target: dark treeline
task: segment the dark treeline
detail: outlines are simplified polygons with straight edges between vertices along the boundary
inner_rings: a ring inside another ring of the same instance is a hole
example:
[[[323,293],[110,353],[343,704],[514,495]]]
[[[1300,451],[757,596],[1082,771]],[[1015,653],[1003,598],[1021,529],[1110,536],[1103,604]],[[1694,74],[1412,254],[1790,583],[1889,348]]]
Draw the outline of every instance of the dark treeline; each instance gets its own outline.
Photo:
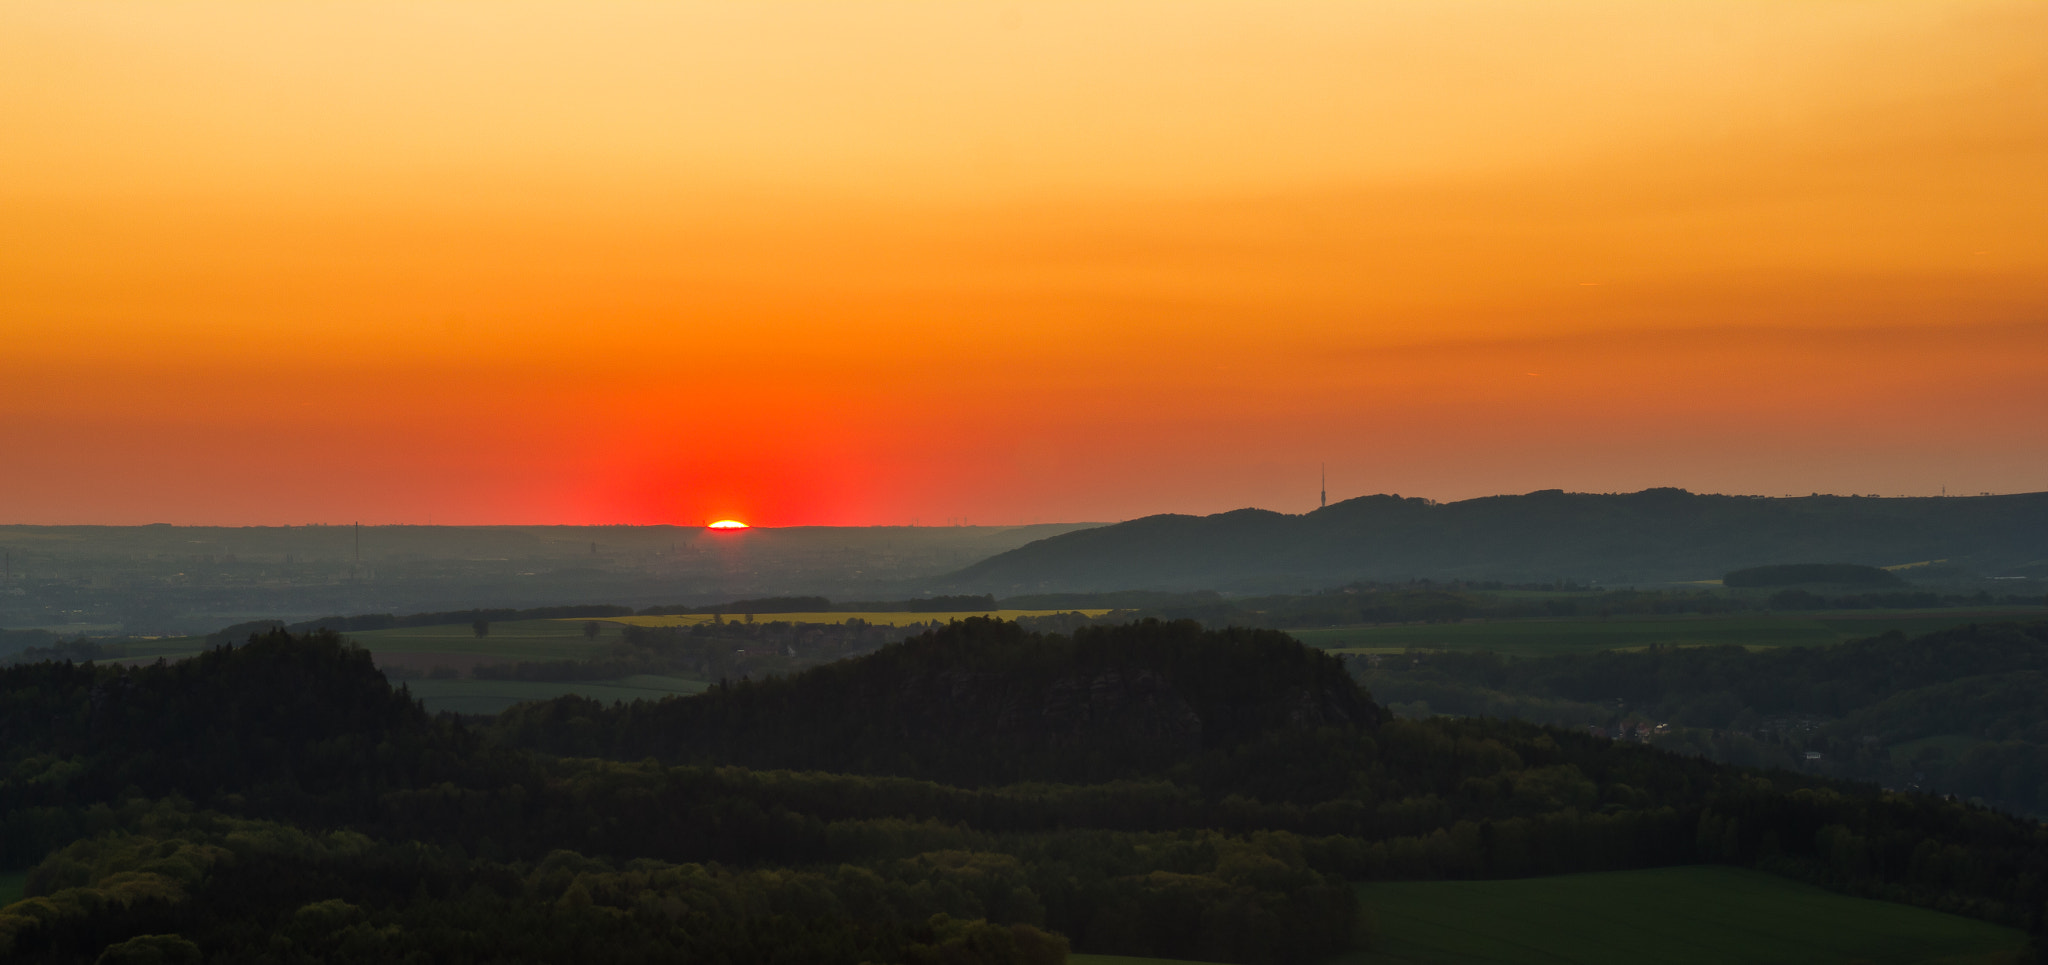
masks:
[[[1852,586],[1896,587],[1905,585],[1905,581],[1894,573],[1881,567],[1843,563],[1810,563],[1806,564],[1785,564],[1745,568],[1726,573],[1722,581],[1725,586],[1739,588],[1790,586],[1804,584],[1830,584]]]
[[[353,616],[330,616],[291,624],[286,628],[296,633],[326,630],[345,633],[401,628],[522,620],[563,619],[592,617],[599,618],[630,615],[635,612],[631,607],[593,604],[516,609],[506,608],[429,612],[398,616],[390,614],[364,614]]]
[[[994,595],[984,594],[980,595],[945,595],[891,602],[857,602],[840,604],[841,609],[854,612],[901,612],[924,613],[971,612],[991,612],[999,607]]]
[[[1202,631],[1193,624],[1151,621],[1119,627],[1079,629],[1072,637],[1031,634],[1014,623],[973,619],[864,657],[823,666],[798,676],[720,685],[694,699],[607,706],[579,696],[523,706],[500,716],[493,732],[510,744],[570,755],[902,774],[968,784],[1037,780],[1099,780],[1152,771],[1195,750],[1246,740],[1284,724],[1371,726],[1381,712],[1355,688],[1339,661],[1272,631]]]
[[[544,681],[610,680],[638,674],[673,675],[709,681],[784,675],[875,650],[941,626],[937,619],[895,625],[872,624],[855,617],[839,623],[792,622],[772,619],[753,620],[754,613],[735,619],[666,627],[622,626],[619,641],[583,658],[476,665],[470,672],[477,679]],[[1069,633],[1101,622],[1083,614],[1071,612],[1021,618],[1020,625],[1041,633]],[[386,675],[398,679],[409,672],[386,667]]]
[[[370,614],[328,616],[287,625],[277,621],[259,621],[232,626],[210,636],[209,642],[216,644],[239,639],[278,625],[298,634],[322,629],[345,633],[401,628],[484,623],[518,620],[600,618],[636,615],[716,614],[729,615],[834,612],[896,612],[933,613],[993,611],[999,607],[992,595],[937,597],[886,602],[837,603],[820,596],[781,597],[746,599],[711,605],[660,605],[641,608],[603,604],[567,605],[520,609],[505,608],[426,612],[406,615]]]
[[[1039,629],[1066,632],[1081,624],[1114,625],[1140,619],[1195,620],[1211,627],[1247,626],[1280,629],[1368,624],[1697,614],[1708,615],[1778,610],[1891,609],[2043,604],[2040,595],[1941,592],[1912,588],[1871,591],[1868,579],[1792,586],[1769,595],[1711,590],[1602,590],[1564,581],[1551,584],[1508,584],[1495,581],[1421,581],[1394,584],[1356,583],[1316,593],[1226,597],[1213,592],[1167,593],[1145,591],[1039,594],[997,600],[993,595],[949,596],[893,601],[836,602],[817,596],[746,599],[710,605],[661,605],[642,608],[597,604],[516,609],[484,609],[393,615],[331,616],[289,624],[269,620],[238,624],[208,636],[209,645],[219,645],[279,626],[301,633],[324,629],[345,633],[399,628],[543,619],[603,618],[632,615],[713,615],[725,618],[823,612],[991,613],[999,609],[1111,610],[1105,617],[1040,624]],[[1827,570],[1830,564],[1756,568],[1758,572]],[[47,648],[47,635],[34,640]],[[1843,565],[1854,571],[1876,569]]]
[[[841,623],[747,622],[740,620],[669,627],[622,626],[620,641],[584,659],[477,665],[471,674],[480,679],[553,681],[614,679],[637,674],[679,675],[702,680],[734,679],[788,673],[873,650],[930,629],[924,626],[902,627],[869,624],[856,619]]]
[[[836,602],[821,596],[774,597],[738,600],[710,605],[667,605],[647,607],[638,612],[644,615],[716,614],[765,614],[843,612],[892,612],[937,613],[992,612],[999,608],[995,597],[986,594],[941,596],[892,601],[870,601]]]
[[[10,654],[33,648],[47,648],[56,642],[57,637],[46,630],[37,629],[31,630],[14,630],[0,629],[0,655]]]
[[[1322,593],[1255,597],[1195,599],[1116,612],[1109,619],[1122,621],[1136,618],[1193,619],[1210,626],[1256,626],[1283,629],[1354,625],[1560,618],[1605,618],[1693,614],[1708,615],[1784,610],[1959,607],[2000,605],[2040,606],[2042,596],[1942,593],[1930,591],[1842,592],[1824,585],[1783,590],[1771,595],[1732,594],[1715,590],[1597,590],[1561,584],[1553,588],[1512,587],[1483,583],[1437,583],[1421,580],[1406,584],[1357,584]]]
[[[643,615],[728,614],[767,614],[825,612],[833,610],[834,606],[828,598],[820,596],[798,596],[761,598],[737,600],[722,604],[702,606],[690,605],[660,605],[648,607],[638,612]]]
[[[337,636],[274,634],[181,663],[131,668],[54,662],[0,669],[0,845],[7,866],[33,866],[29,899],[0,911],[0,937],[10,961],[136,960],[401,961],[1058,962],[1075,950],[1213,961],[1307,963],[1370,940],[1369,919],[1346,879],[1490,877],[1718,861],[1756,866],[1854,893],[1917,903],[2038,930],[2048,887],[2048,837],[2038,825],[1967,805],[1783,772],[1757,772],[1531,724],[1485,720],[1389,721],[1334,660],[1274,633],[1151,623],[1049,636],[975,619],[789,678],[732,683],[706,695],[616,708],[570,698],[517,708],[484,728],[428,714]]]
[[[1517,717],[1549,723],[1625,728],[1632,723],[1665,723],[1675,728],[1648,738],[1665,746],[1739,763],[1792,766],[1899,787],[1918,787],[1960,795],[2021,813],[2048,814],[2048,624],[1972,624],[1911,639],[1897,632],[1832,647],[1788,647],[1752,652],[1740,647],[1670,648],[1512,659],[1489,653],[1420,652],[1359,661],[1363,682],[1398,707],[1420,702],[1419,712]]]
[[[118,639],[93,639],[82,637],[73,640],[55,639],[45,636],[46,645],[31,645],[0,657],[5,663],[34,663],[48,661],[91,661],[117,658],[127,655],[126,646]]]
[[[1775,592],[1763,602],[1762,609],[1775,610],[1885,609],[1920,609],[1995,605],[2040,605],[2042,598],[2013,596],[1993,597],[1990,593],[1962,594],[1944,594],[1926,590],[1901,590],[1873,593],[1839,593],[1831,595],[1804,588],[1794,588]]]

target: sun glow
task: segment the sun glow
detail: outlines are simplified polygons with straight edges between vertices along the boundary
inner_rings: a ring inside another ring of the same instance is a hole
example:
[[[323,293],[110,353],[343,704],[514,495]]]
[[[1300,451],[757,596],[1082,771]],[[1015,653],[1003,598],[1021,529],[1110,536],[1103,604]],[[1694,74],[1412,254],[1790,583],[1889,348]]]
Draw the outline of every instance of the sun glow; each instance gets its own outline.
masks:
[[[2048,446],[2015,447],[2003,426],[2048,420],[2048,69],[2039,53],[2048,4],[2018,0],[1909,4],[1185,2],[608,4],[514,3],[95,4],[14,0],[0,9],[0,345],[0,439],[12,465],[65,465],[67,473],[0,473],[0,522],[217,522],[664,523],[744,512],[783,526],[1128,519],[1157,513],[1312,507],[1326,450],[1331,498],[1377,491],[1455,499],[1531,490],[1920,493],[2042,489]],[[287,372],[353,393],[347,405],[259,405],[219,389],[254,371]],[[221,481],[218,468],[257,450],[286,465],[352,455],[324,472]],[[585,453],[489,472],[502,452]],[[641,359],[717,359],[709,366],[617,368]]]
[[[750,528],[749,524],[736,520],[721,520],[710,523],[707,528],[715,530],[741,530]]]

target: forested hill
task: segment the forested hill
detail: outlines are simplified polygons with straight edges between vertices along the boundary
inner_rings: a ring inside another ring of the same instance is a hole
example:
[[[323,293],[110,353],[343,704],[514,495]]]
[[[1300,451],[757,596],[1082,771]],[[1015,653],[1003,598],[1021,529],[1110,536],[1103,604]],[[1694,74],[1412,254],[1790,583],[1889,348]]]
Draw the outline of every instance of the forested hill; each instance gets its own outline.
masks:
[[[1020,593],[1130,589],[1296,590],[1357,580],[1484,579],[1545,582],[1561,578],[1610,583],[1717,579],[1730,570],[1774,564],[1834,562],[1883,566],[1939,559],[1960,561],[1987,575],[2040,566],[2048,535],[2048,493],[1950,498],[1803,497],[1777,498],[1693,494],[1680,489],[1653,489],[1631,494],[1580,494],[1555,490],[1446,503],[1387,495],[1360,497],[1299,516],[1249,509],[1202,517],[1162,515],[1050,537],[989,558],[944,580],[949,591]]]
[[[497,731],[508,742],[556,753],[681,762],[902,774],[967,785],[1042,780],[1107,780],[1157,771],[1208,749],[1251,740],[1290,726],[1372,727],[1383,717],[1337,659],[1271,630],[1207,631],[1191,620],[1082,628],[1071,637],[1029,633],[1016,624],[977,617],[859,658],[815,668],[793,677],[725,684],[693,698],[610,706],[575,695],[515,708],[500,716]]]
[[[1349,881],[1527,876],[1709,862],[1754,867],[1858,895],[1906,901],[2040,932],[2048,921],[2048,832],[2040,824],[1929,796],[1892,794],[1797,773],[1749,771],[1587,734],[1490,719],[1387,720],[1331,659],[1275,634],[1148,622],[1039,637],[1010,624],[977,619],[831,669],[624,708],[561,700],[509,713],[482,734],[453,716],[430,717],[335,635],[274,633],[185,662],[136,668],[46,661],[0,671],[0,870],[28,869],[25,899],[0,908],[0,961],[21,962],[381,963],[753,962],[1064,965],[1067,951],[1265,965],[1323,963],[1370,940],[1373,916]]]
[[[2019,814],[2048,815],[2048,623],[1973,623],[1909,639],[1898,631],[1837,646],[1748,649],[1740,646],[1666,647],[1509,659],[1493,653],[1415,653],[1404,659],[1369,661],[1362,680],[1398,711],[1520,718],[1543,723],[1611,729],[1633,722],[1667,722],[1673,729],[1650,738],[1657,746],[1743,764],[1781,766],[1886,785],[1955,794]]]

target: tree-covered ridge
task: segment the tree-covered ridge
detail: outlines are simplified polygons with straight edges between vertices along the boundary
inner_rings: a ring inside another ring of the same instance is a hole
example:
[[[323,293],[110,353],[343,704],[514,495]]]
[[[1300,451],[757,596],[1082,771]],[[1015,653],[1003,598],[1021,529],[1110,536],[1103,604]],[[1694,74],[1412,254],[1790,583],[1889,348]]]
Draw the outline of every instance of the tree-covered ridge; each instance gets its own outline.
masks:
[[[1501,689],[1541,693],[1570,700],[1601,701],[1620,697],[1634,706],[1667,708],[1680,716],[1699,699],[1728,694],[1760,712],[1842,715],[1912,688],[1985,675],[2048,670],[2048,623],[2028,624],[1974,624],[1912,638],[1896,632],[1830,647],[1785,647],[1753,652],[1740,647],[1666,648],[1559,655],[1537,659],[1509,660],[1485,653],[1428,655],[1430,665]],[[1696,707],[1701,726],[1726,726],[1718,703]]]
[[[392,689],[366,653],[328,632],[296,637],[278,631],[238,647],[219,647],[188,660],[135,667],[49,662],[0,669],[0,769],[0,807],[109,799],[129,788],[150,795],[177,793],[203,798],[227,791],[294,814],[343,818],[381,789],[407,785],[446,769],[437,763],[473,744],[445,724],[436,725],[405,691]]]
[[[1531,724],[1478,720],[1384,721],[1333,660],[1274,634],[1152,623],[1061,638],[974,620],[824,671],[631,709],[539,704],[482,735],[455,718],[429,719],[350,648],[331,637],[270,636],[190,664],[136,669],[46,663],[7,671],[0,715],[27,746],[0,776],[0,838],[15,867],[38,862],[29,901],[0,910],[0,930],[24,962],[195,951],[209,961],[408,960],[445,962],[627,960],[1018,963],[1059,960],[1062,939],[1078,951],[1240,962],[1313,962],[1371,939],[1346,879],[1532,875],[1716,861],[1759,867],[1856,893],[1922,904],[2038,930],[2048,899],[2048,838],[2039,825],[1966,805],[1782,772],[1761,773]],[[1098,762],[1139,748],[1126,780],[1055,779],[1071,762],[1016,753],[988,694],[1046,696],[1058,682],[1142,669],[1204,724],[1196,741],[1123,743],[1083,729],[1071,750]],[[923,713],[985,725],[954,730],[959,757],[919,758],[940,741],[900,730],[902,755],[883,757],[885,733],[820,739],[814,731],[870,705],[899,725]],[[668,763],[607,744],[626,721],[703,723],[672,708],[698,700],[726,731]],[[132,747],[133,727],[94,732],[95,707],[119,720],[176,707]],[[798,772],[733,766],[757,754],[821,760]],[[270,765],[237,769],[220,759],[269,738]],[[620,759],[552,756],[510,744],[568,748],[583,740]],[[1032,777],[1021,782],[919,778],[934,771]],[[876,751],[856,774],[830,754],[848,746]],[[324,748],[324,774],[282,762]],[[228,744],[194,738],[234,732],[242,720],[261,725]],[[1017,758],[999,768],[971,763],[968,752]],[[781,713],[813,725],[809,730],[765,724]],[[1015,679],[992,691],[971,683],[983,675]],[[155,766],[169,747],[188,767]],[[289,687],[313,688],[305,700],[279,699]],[[181,686],[209,699],[172,702]]]
[[[1398,585],[1353,584],[1313,593],[1223,598],[1215,594],[1190,594],[1136,608],[1114,611],[1093,622],[1109,626],[1140,618],[1193,619],[1211,627],[1248,626],[1291,630],[1389,624],[1586,617],[1637,617],[1691,614],[1717,616],[1785,610],[1851,610],[2005,606],[2041,607],[2042,595],[1941,592],[1913,588],[1876,592],[1838,592],[1832,587],[1794,587],[1770,593],[1732,594],[1712,589],[1597,589],[1568,584],[1505,587],[1495,582],[1439,583],[1424,580]]]
[[[2048,493],[1942,499],[1811,496],[1784,498],[1692,494],[1676,488],[1625,494],[1567,493],[1555,490],[1444,503],[1382,494],[1351,499],[1299,516],[1250,509],[1201,517],[1163,515],[1052,536],[990,558],[951,575],[945,586],[1004,594],[1131,589],[1285,592],[1358,580],[1400,581],[1412,578],[1551,581],[1559,578],[1616,583],[1708,579],[1742,567],[1836,559],[1881,566],[1936,559],[1969,560],[1987,572],[2037,563],[2048,534]]]
[[[1978,799],[2021,813],[2048,813],[2048,624],[1983,623],[1910,638],[1896,632],[1830,647],[1779,648],[1753,652],[1740,647],[1657,648],[1513,660],[1490,653],[1414,653],[1361,662],[1361,680],[1400,706],[1420,701],[1435,712],[1520,717],[1545,722],[1612,728],[1625,721],[1667,723],[1682,730],[1652,738],[1666,746],[1744,763],[1795,765],[1900,787],[1917,786]],[[1959,753],[1936,743],[1894,751],[1890,748],[1932,738],[1971,744]]]
[[[1031,633],[1013,623],[976,618],[856,658],[815,668],[793,677],[723,684],[697,697],[610,707],[576,696],[512,709],[500,717],[493,731],[505,742],[558,753],[912,775],[968,784],[1035,780],[1102,780],[1157,771],[1205,749],[1241,742],[1281,728],[1326,725],[1371,729],[1382,713],[1353,683],[1340,661],[1269,630],[1206,631],[1192,621],[1081,628],[1070,636]]]

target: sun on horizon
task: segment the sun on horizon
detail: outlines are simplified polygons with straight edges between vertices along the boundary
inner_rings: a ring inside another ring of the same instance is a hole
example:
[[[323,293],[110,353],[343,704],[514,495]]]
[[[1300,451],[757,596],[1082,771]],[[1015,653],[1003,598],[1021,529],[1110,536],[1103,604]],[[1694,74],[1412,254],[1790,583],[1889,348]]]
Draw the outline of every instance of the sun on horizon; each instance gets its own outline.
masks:
[[[741,530],[750,528],[749,524],[741,521],[729,519],[725,519],[708,523],[707,528],[715,530]]]
[[[2039,490],[2048,447],[2016,444],[2011,426],[2048,422],[2048,61],[2048,4],[2015,0],[1902,3],[1329,2],[905,3],[461,3],[149,4],[18,0],[0,5],[0,445],[9,465],[65,468],[0,474],[5,523],[265,524],[413,520],[661,525],[744,509],[783,528],[961,518],[1002,525],[1316,506],[1320,494],[1400,493],[1452,500],[1545,489],[1915,493]],[[352,393],[346,406],[233,390],[254,372]],[[319,472],[221,475],[252,454]],[[579,454],[504,465],[509,452]]]

